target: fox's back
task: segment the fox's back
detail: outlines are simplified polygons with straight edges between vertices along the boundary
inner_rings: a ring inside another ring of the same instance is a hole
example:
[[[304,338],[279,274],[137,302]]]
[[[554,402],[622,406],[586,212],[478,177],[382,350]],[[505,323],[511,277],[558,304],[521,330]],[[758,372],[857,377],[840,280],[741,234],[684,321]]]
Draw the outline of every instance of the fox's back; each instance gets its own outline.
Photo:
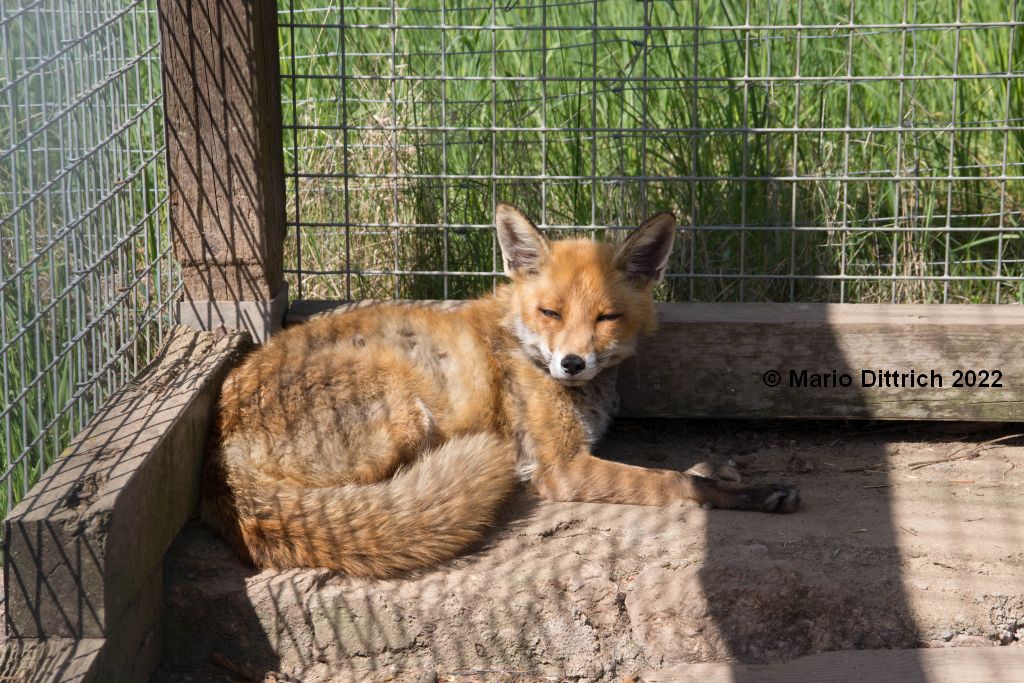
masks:
[[[495,347],[507,346],[498,319],[493,315],[491,302],[479,301],[457,307],[418,307],[385,303],[316,319],[275,336],[228,376],[221,395],[220,430],[223,440],[257,438],[279,453],[313,437],[336,442],[354,427],[363,427],[367,417],[379,416],[383,421],[400,422],[401,415],[415,409],[428,414],[435,437],[495,427],[504,373]],[[424,405],[409,407],[413,396]],[[311,459],[308,450],[302,458]]]

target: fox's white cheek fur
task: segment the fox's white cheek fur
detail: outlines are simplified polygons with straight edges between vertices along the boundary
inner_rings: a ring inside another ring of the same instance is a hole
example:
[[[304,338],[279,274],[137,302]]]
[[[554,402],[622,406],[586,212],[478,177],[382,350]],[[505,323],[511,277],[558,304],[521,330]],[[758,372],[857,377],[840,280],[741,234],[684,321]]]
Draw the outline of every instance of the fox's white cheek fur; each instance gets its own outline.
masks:
[[[541,354],[544,361],[551,364],[553,354],[543,337],[527,327],[521,318],[517,317],[514,321],[514,327],[516,336],[523,345],[534,349]]]

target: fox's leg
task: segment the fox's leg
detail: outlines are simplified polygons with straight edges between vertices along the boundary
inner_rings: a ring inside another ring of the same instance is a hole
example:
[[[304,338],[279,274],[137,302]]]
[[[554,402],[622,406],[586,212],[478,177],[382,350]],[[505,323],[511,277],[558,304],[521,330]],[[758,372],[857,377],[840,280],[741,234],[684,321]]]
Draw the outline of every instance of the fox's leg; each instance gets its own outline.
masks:
[[[571,458],[543,465],[534,473],[533,482],[538,492],[547,499],[560,501],[596,502],[664,506],[688,500],[701,504],[721,508],[783,513],[792,512],[799,506],[799,494],[795,489],[779,484],[760,486],[748,486],[716,480],[684,472],[643,468],[603,460],[585,452]]]

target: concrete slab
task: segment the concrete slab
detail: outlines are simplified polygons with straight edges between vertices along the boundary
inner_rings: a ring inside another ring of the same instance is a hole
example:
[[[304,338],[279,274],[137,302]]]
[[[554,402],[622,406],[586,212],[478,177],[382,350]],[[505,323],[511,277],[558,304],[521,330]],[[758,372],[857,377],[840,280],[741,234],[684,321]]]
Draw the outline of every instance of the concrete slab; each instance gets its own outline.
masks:
[[[920,650],[881,650],[829,652],[801,658],[789,663],[768,665],[698,664],[655,672],[644,672],[623,678],[624,683],[789,683],[795,681],[828,681],[832,683],[851,683],[869,681],[873,683],[990,683],[996,681],[1003,683],[1019,683],[1024,680],[1024,647],[1008,647],[1004,648],[953,648]]]
[[[800,486],[805,509],[789,517],[683,507],[668,509],[540,502],[524,492],[509,504],[502,521],[480,549],[436,570],[394,581],[355,580],[321,571],[257,572],[236,560],[227,547],[200,524],[190,526],[172,546],[165,564],[164,656],[154,681],[206,680],[219,675],[258,679],[272,670],[280,681],[421,680],[546,680],[547,676],[614,682],[638,672],[666,671],[692,664],[756,665],[781,663],[818,652],[906,648],[900,664],[912,675],[929,671],[919,648],[1018,646],[1024,634],[1024,449],[1021,438],[992,441],[1016,431],[1007,426],[784,422],[647,421],[619,423],[600,451],[607,457],[645,466],[684,469],[700,461],[733,461],[747,482],[783,481]]]
[[[218,301],[183,299],[177,303],[177,315],[180,323],[195,329],[211,331],[222,328],[228,331],[247,331],[257,343],[264,343],[271,335],[282,327],[288,305],[288,288],[285,282],[271,301]]]

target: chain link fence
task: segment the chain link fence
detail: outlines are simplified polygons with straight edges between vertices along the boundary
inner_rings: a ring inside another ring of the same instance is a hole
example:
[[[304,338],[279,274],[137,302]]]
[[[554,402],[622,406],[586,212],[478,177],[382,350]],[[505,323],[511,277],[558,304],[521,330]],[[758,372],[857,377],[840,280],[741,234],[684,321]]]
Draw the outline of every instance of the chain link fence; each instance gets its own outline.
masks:
[[[638,223],[646,212],[673,208],[681,220],[682,238],[660,297],[680,301],[1021,303],[1024,299],[1024,242],[1021,238],[1024,158],[1024,39],[1019,1],[727,0],[720,2],[573,0],[332,2],[328,0],[279,0],[290,237],[286,263],[294,295],[304,298],[465,298],[493,288],[500,270],[491,222],[492,206],[501,199],[518,203],[554,236],[612,232]]]
[[[180,288],[171,256],[166,217],[166,189],[158,32],[155,0],[26,0],[0,3],[0,346],[0,379],[3,395],[0,420],[0,513],[6,514],[110,394],[126,384],[156,350],[168,325],[170,305]]]

